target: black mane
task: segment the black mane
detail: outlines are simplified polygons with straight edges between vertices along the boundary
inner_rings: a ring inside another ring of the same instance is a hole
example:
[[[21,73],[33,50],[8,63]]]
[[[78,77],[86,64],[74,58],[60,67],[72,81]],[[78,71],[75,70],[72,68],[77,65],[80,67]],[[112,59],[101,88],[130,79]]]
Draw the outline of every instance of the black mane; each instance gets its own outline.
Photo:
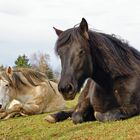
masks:
[[[89,40],[90,48],[91,48],[93,52],[92,57],[96,56],[96,59],[101,66],[104,70],[105,71],[111,73],[113,77],[116,77],[122,75],[130,75],[133,73],[137,73],[137,69],[135,72],[135,69],[136,65],[140,65],[140,52],[135,49],[126,42],[123,40],[118,38],[114,35],[104,34],[106,33],[101,33],[94,31],[89,30]],[[76,40],[80,41],[85,41],[85,39],[81,34],[78,27],[76,27],[67,30],[60,35],[56,43],[56,52],[58,52],[58,49],[61,47],[65,46],[65,44],[68,44]]]
[[[112,73],[113,77],[114,77],[122,75],[129,75],[135,72],[135,66],[140,64],[140,52],[139,52],[123,40],[117,38],[116,36],[103,33],[100,33],[91,31],[89,32],[90,38],[89,43],[90,41],[91,48],[94,52],[97,58],[97,61],[100,61],[100,66],[101,64],[104,69],[104,70],[109,72]]]

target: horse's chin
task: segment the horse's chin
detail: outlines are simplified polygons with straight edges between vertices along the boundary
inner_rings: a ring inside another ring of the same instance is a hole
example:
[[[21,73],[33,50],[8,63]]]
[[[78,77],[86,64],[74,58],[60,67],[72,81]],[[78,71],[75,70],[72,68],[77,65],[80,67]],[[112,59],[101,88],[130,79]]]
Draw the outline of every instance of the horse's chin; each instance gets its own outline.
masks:
[[[69,93],[71,94],[68,93],[66,94],[64,95],[66,96],[63,95],[64,100],[68,100],[66,101],[71,100],[75,99],[76,93]]]

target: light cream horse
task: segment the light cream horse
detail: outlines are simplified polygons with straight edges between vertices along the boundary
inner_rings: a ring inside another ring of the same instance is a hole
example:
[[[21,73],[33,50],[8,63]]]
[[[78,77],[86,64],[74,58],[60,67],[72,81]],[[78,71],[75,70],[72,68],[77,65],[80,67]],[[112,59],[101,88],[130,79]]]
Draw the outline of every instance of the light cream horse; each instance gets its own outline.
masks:
[[[32,70],[27,69],[23,69],[13,70],[9,67],[6,71],[0,73],[0,118],[3,119],[7,119],[14,116],[15,114],[28,115],[38,114],[46,112],[50,112],[58,110],[61,110],[65,108],[65,101],[60,93],[58,92],[56,83],[49,81],[45,75],[39,72],[36,72]],[[9,109],[8,106],[14,99],[18,100],[20,103],[13,104]]]

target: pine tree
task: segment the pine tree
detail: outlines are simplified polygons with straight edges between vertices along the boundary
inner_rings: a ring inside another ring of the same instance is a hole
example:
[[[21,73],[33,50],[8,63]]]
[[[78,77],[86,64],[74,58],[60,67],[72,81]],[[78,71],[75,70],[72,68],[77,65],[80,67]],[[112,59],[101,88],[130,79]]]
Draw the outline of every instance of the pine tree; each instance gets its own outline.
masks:
[[[3,65],[0,65],[0,71],[2,71],[6,69]]]
[[[20,54],[15,62],[15,67],[21,67],[26,68],[30,68],[31,66],[29,62],[29,60],[25,54],[21,56]]]
[[[53,71],[50,69],[49,68],[46,74],[48,78],[48,79],[52,80],[56,79],[54,77]]]

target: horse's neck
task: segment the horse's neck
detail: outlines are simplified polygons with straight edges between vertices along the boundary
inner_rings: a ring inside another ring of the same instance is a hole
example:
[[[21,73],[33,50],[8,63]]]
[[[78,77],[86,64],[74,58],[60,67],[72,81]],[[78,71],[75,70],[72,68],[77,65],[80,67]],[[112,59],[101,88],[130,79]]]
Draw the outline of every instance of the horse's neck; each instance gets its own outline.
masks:
[[[15,93],[14,98],[15,99],[19,101],[23,102],[31,97],[32,99],[33,95],[31,93],[33,92],[34,88],[28,87],[23,87],[25,86],[21,87],[20,89],[16,89]]]
[[[94,67],[93,73],[93,77],[92,77],[96,83],[100,85],[102,87],[103,87],[108,90],[109,89],[112,87],[113,83],[112,77],[111,77],[110,73],[108,73],[101,68],[97,65],[92,66]]]
[[[104,62],[102,61],[104,61],[103,58],[99,58],[97,52],[96,52],[98,48],[96,48],[92,46],[91,47],[91,52],[92,58],[93,68],[92,79],[101,86],[107,89],[110,89],[108,88],[112,87],[113,82],[112,80],[112,76],[110,72],[108,70]]]

